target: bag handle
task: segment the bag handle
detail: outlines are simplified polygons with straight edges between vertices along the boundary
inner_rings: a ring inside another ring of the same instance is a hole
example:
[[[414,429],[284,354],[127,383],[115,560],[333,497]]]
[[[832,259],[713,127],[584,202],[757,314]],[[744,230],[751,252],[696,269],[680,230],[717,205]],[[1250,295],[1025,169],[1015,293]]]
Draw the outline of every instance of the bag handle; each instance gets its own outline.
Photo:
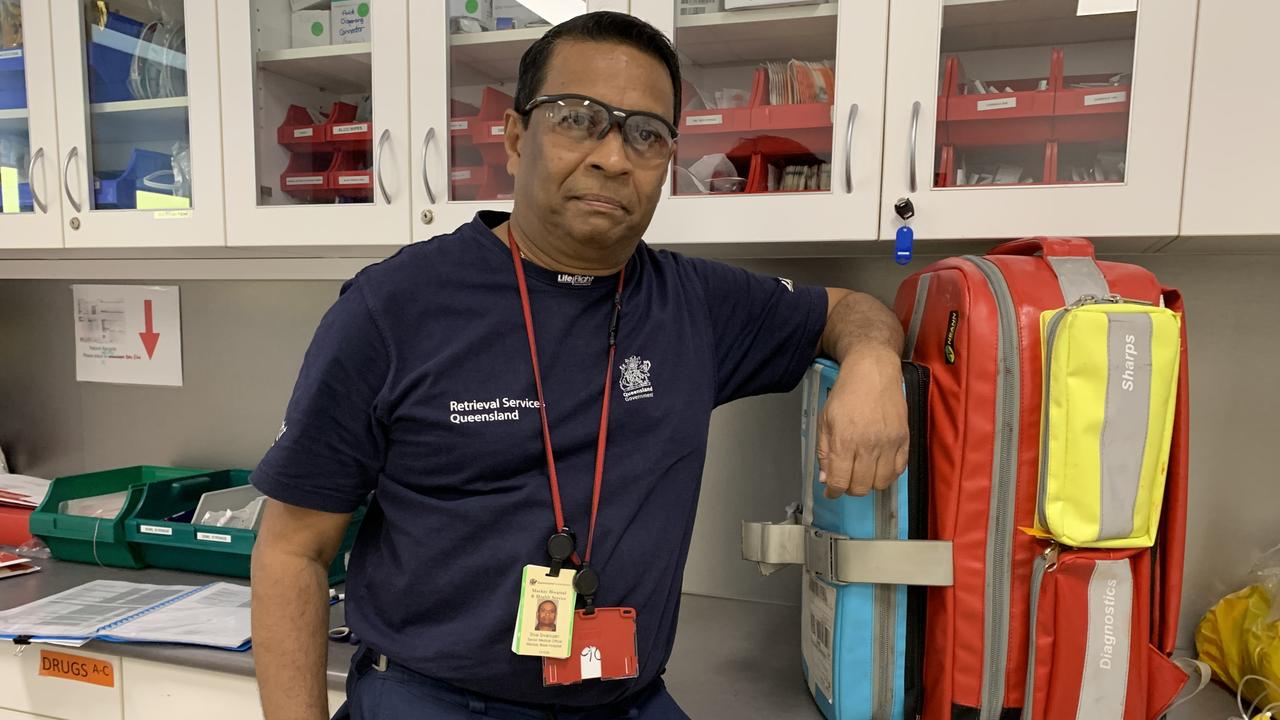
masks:
[[[1001,244],[989,251],[987,255],[1020,255],[1024,256],[1043,255],[1046,259],[1054,257],[1080,257],[1091,258],[1095,257],[1093,244],[1089,241],[1081,238],[1066,238],[1035,237],[1009,241]]]

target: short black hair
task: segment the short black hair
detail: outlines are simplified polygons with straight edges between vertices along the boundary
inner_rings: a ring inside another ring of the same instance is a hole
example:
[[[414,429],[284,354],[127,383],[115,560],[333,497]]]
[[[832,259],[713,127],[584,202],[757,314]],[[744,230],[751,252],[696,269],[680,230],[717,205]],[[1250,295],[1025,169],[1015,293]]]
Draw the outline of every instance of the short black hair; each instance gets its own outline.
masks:
[[[547,68],[557,43],[563,41],[613,42],[629,46],[659,59],[665,66],[672,82],[674,102],[672,123],[678,126],[681,108],[682,85],[678,57],[671,43],[663,33],[647,22],[628,14],[610,11],[597,11],[580,15],[552,27],[529,47],[521,57],[514,105],[517,113],[523,113],[526,105],[539,95],[546,79]],[[524,114],[524,121],[527,126],[528,116]]]

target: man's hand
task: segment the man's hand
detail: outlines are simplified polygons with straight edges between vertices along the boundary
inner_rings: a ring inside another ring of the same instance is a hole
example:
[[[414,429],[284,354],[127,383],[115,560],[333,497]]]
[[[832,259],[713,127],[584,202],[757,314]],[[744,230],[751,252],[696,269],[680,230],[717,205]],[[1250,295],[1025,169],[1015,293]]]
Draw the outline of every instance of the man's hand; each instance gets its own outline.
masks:
[[[907,467],[909,434],[900,360],[903,338],[899,322],[885,306],[867,295],[829,288],[828,321],[820,349],[840,363],[840,372],[819,419],[817,449],[820,468],[820,481],[827,485],[826,496],[832,499],[844,494],[863,496],[871,491],[887,489]]]

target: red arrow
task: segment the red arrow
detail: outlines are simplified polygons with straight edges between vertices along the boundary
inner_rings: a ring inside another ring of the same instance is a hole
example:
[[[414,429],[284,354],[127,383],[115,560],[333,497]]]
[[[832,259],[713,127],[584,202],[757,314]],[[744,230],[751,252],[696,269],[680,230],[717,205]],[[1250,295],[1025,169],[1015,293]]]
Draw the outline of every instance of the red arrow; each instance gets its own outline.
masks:
[[[153,358],[154,352],[160,336],[158,333],[153,332],[153,311],[152,300],[148,299],[144,301],[145,323],[145,332],[139,333],[141,340],[148,355],[149,360]]]

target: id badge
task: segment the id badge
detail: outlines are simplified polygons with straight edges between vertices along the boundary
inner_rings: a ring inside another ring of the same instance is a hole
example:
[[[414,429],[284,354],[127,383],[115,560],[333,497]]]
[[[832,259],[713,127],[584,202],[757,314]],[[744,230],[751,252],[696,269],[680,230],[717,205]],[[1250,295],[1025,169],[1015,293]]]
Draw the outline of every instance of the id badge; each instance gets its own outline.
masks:
[[[543,658],[543,686],[570,685],[591,679],[608,680],[629,679],[637,676],[639,669],[636,639],[636,611],[632,608],[596,608],[593,615],[588,615],[582,610],[577,611],[574,622],[571,654],[565,659]]]
[[[573,583],[576,571],[563,568],[556,577],[550,576],[548,566],[526,565],[522,574],[520,595],[511,651],[519,655],[549,658],[568,658],[570,654],[575,618],[574,612],[577,596]]]

